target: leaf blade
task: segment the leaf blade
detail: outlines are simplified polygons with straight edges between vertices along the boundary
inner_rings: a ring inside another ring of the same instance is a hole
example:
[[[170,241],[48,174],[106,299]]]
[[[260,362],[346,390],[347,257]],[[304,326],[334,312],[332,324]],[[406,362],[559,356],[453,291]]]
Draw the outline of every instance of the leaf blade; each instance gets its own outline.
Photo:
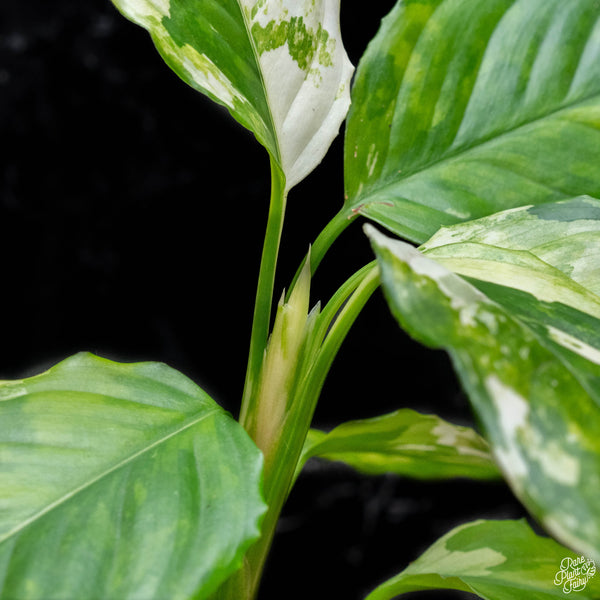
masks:
[[[497,462],[515,493],[533,515],[560,541],[596,559],[600,556],[600,510],[595,499],[600,489],[600,413],[597,402],[561,355],[531,328],[508,310],[492,301],[470,284],[406,244],[389,239],[370,228],[369,233],[382,269],[382,282],[392,311],[402,326],[418,340],[433,347],[442,347],[448,351],[485,432]],[[587,380],[597,386],[600,379]]]
[[[120,365],[88,355],[77,355],[41,375],[19,382],[5,382],[1,387],[3,418],[1,437],[3,506],[0,530],[1,597],[40,598],[88,597],[93,598],[185,598],[197,592],[208,595],[239,565],[246,548],[258,536],[258,526],[264,507],[259,491],[262,459],[243,431],[210,398],[185,377],[163,365],[151,363]],[[247,497],[236,501],[229,491],[237,485]],[[61,575],[68,564],[71,568],[68,578]],[[228,459],[219,456],[221,449],[228,449]]]
[[[285,174],[287,191],[304,178],[321,160],[337,133],[349,106],[349,82],[353,69],[343,48],[339,26],[339,0],[307,0],[291,3],[280,0],[112,0],[116,7],[129,19],[149,31],[158,50],[166,62],[185,82],[227,108],[234,118],[253,132]]]
[[[466,477],[478,479],[492,479],[498,477],[499,473],[493,461],[486,442],[470,428],[451,424],[434,415],[423,415],[409,409],[401,410],[374,418],[348,422],[338,426],[328,433],[315,430],[310,431],[304,451],[302,461],[315,457],[342,462],[363,473],[377,475],[389,473],[425,479],[438,478]]]
[[[552,540],[536,535],[524,521],[485,521],[481,520],[456,527],[437,541],[401,573],[382,584],[368,596],[366,600],[389,600],[403,593],[428,589],[451,589],[472,592],[487,600],[550,600],[554,598],[564,598],[563,588],[554,582],[563,560],[569,558],[574,561],[580,558]],[[600,581],[592,574],[582,589],[577,596],[592,600],[600,590]]]
[[[524,204],[536,204],[578,195],[600,193],[595,155],[600,141],[600,72],[600,8],[591,0],[570,3],[518,0],[471,2],[467,0],[430,0],[417,3],[400,1],[382,23],[382,27],[359,64],[348,121],[345,151],[346,205],[401,236],[422,244],[442,225],[448,225]]]

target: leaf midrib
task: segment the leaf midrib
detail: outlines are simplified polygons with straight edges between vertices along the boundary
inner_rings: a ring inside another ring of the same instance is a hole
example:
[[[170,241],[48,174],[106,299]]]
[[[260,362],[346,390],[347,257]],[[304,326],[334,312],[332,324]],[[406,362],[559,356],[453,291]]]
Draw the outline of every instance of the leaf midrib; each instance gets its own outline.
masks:
[[[268,112],[270,128],[275,145],[276,154],[275,159],[278,164],[283,171],[281,150],[278,132],[275,124],[269,96],[265,83],[265,79],[258,49],[254,38],[251,32],[245,10],[240,0],[237,0],[238,8],[242,17],[247,36],[250,42],[254,57],[258,70]]]
[[[600,92],[596,92],[553,110],[534,119],[520,124],[508,129],[497,135],[491,135],[480,138],[474,145],[461,147],[449,152],[440,158],[426,163],[421,167],[394,179],[390,177],[385,179],[378,185],[371,187],[364,193],[355,197],[347,206],[354,207],[368,200],[372,197],[383,192],[387,189],[421,175],[426,171],[454,161],[472,152],[476,152],[486,145],[490,145],[523,129],[533,126],[539,122],[549,119],[587,103],[596,100],[600,100]]]
[[[46,506],[6,533],[0,536],[0,544],[5,542],[22,531],[30,525],[64,504],[81,493],[125,466],[136,460],[141,456],[173,438],[183,432],[215,414],[221,413],[222,409],[215,407],[207,412],[187,419],[174,430],[156,440],[131,454],[80,485],[64,494]]]

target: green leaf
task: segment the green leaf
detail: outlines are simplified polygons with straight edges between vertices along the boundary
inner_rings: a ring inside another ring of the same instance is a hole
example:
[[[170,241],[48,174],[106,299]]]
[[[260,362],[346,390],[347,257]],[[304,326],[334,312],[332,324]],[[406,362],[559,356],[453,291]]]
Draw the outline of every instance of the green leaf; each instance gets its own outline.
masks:
[[[428,345],[448,351],[482,426],[495,458],[516,495],[547,530],[563,543],[595,559],[600,557],[600,408],[598,401],[600,377],[580,377],[573,363],[589,374],[598,373],[597,358],[600,346],[579,349],[578,340],[536,321],[533,313],[529,320],[521,319],[518,313],[496,303],[460,277],[406,244],[391,240],[369,227],[369,234],[380,263],[383,287],[392,311],[402,326],[417,339]],[[585,320],[579,326],[594,325],[595,337],[600,331],[600,319],[578,312]],[[570,339],[570,348],[565,347],[566,339]],[[545,317],[552,320],[552,312]]]
[[[227,108],[235,119],[252,131],[284,172],[287,191],[305,177],[322,159],[345,117],[349,104],[349,83],[353,69],[346,56],[339,29],[339,0],[302,0],[292,3],[281,0],[111,0],[125,16],[149,31],[156,46],[167,64],[187,83]]]
[[[259,535],[258,525],[265,508],[260,492],[262,457],[241,427],[190,380],[165,365],[156,363],[118,364],[87,354],[76,355],[37,377],[0,383],[0,483],[2,509],[0,513],[0,597],[8,599],[46,600],[72,598],[99,599],[186,599],[195,594],[205,598],[240,565],[246,549]]]
[[[401,573],[382,584],[368,596],[366,600],[389,600],[406,592],[430,589],[453,589],[474,593],[487,600],[548,600],[560,598],[573,591],[579,600],[594,600],[600,596],[600,576],[596,575],[593,561],[577,556],[552,540],[536,535],[524,521],[489,521],[479,520],[455,528],[436,542],[422,555]]]
[[[303,454],[302,462],[314,457],[343,462],[364,473],[375,475],[389,473],[425,479],[434,478],[468,477],[483,479],[496,478],[499,473],[492,459],[487,443],[471,428],[451,424],[434,415],[423,415],[409,409],[403,409],[380,417],[344,423],[328,433],[317,430],[310,430]]]
[[[600,146],[600,4],[594,0],[403,0],[391,11],[358,66],[345,143],[346,207],[371,218],[402,237],[422,243],[440,227],[526,204],[537,204],[585,194],[600,196],[600,172],[597,153]]]

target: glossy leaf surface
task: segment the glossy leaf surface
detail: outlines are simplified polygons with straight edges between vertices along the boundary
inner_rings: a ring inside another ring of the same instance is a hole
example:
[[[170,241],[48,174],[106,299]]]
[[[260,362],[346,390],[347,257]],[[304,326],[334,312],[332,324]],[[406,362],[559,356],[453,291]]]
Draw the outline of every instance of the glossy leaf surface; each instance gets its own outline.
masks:
[[[83,353],[68,359],[43,374],[25,380],[1,383],[0,460],[0,598],[49,600],[71,598],[102,599],[187,599],[196,593],[205,598],[240,565],[246,549],[258,535],[260,518],[265,509],[260,492],[262,457],[241,427],[188,378],[159,363],[118,364]]]
[[[581,600],[594,600],[600,596],[600,575],[596,575],[595,565],[589,560],[580,557],[550,539],[536,535],[525,521],[486,521],[480,520],[457,527],[434,543],[429,549],[400,574],[384,583],[368,596],[366,600],[390,600],[401,594],[412,591],[431,589],[451,589],[471,592],[486,600],[548,600],[565,597],[572,592]],[[578,567],[580,574],[574,575]]]
[[[448,351],[492,448],[496,460],[517,496],[548,531],[563,543],[595,559],[600,557],[600,422],[600,406],[597,401],[600,382],[597,359],[600,346],[593,347],[535,318],[522,319],[517,308],[511,310],[509,302],[499,305],[460,277],[407,244],[391,240],[369,227],[370,236],[379,259],[384,290],[392,311],[404,329],[425,344]],[[579,327],[591,337],[598,336],[600,320],[579,311]],[[545,319],[552,320],[553,312],[547,312]],[[564,305],[558,305],[556,312],[560,315]],[[525,295],[520,291],[517,300]]]
[[[441,226],[480,217],[523,204],[538,204],[584,194],[600,195],[598,156],[600,145],[600,4],[592,0],[401,0],[388,16],[359,64],[348,122],[345,147],[346,206],[365,215],[401,236],[422,244]]]
[[[362,472],[375,475],[389,473],[425,479],[434,478],[468,477],[485,479],[500,476],[486,442],[472,429],[451,424],[434,415],[423,415],[409,409],[403,409],[380,417],[344,423],[328,433],[317,430],[310,430],[304,452],[303,461],[316,457],[343,462]]]
[[[353,71],[343,47],[339,27],[339,0],[112,0],[124,15],[149,31],[157,48],[169,66],[187,83],[229,109],[234,118],[252,131],[269,152],[285,175],[287,190],[300,181],[320,162],[344,119],[349,105],[349,82]]]

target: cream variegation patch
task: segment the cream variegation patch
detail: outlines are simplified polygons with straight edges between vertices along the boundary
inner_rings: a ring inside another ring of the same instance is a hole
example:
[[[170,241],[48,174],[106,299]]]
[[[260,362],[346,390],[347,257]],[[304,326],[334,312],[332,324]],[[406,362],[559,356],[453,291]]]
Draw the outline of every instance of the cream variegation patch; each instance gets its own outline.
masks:
[[[165,17],[170,17],[170,0],[120,0],[115,2],[121,11],[132,20],[145,26],[150,25],[152,21],[159,22]]]
[[[320,162],[339,129],[350,103],[350,80],[353,70],[342,45],[339,24],[339,0],[241,0],[257,54],[278,145],[279,159],[286,177],[286,186],[288,190],[301,180]]]
[[[565,332],[549,325],[548,332],[550,337],[553,341],[562,346],[584,358],[596,364],[600,365],[600,350]]]

